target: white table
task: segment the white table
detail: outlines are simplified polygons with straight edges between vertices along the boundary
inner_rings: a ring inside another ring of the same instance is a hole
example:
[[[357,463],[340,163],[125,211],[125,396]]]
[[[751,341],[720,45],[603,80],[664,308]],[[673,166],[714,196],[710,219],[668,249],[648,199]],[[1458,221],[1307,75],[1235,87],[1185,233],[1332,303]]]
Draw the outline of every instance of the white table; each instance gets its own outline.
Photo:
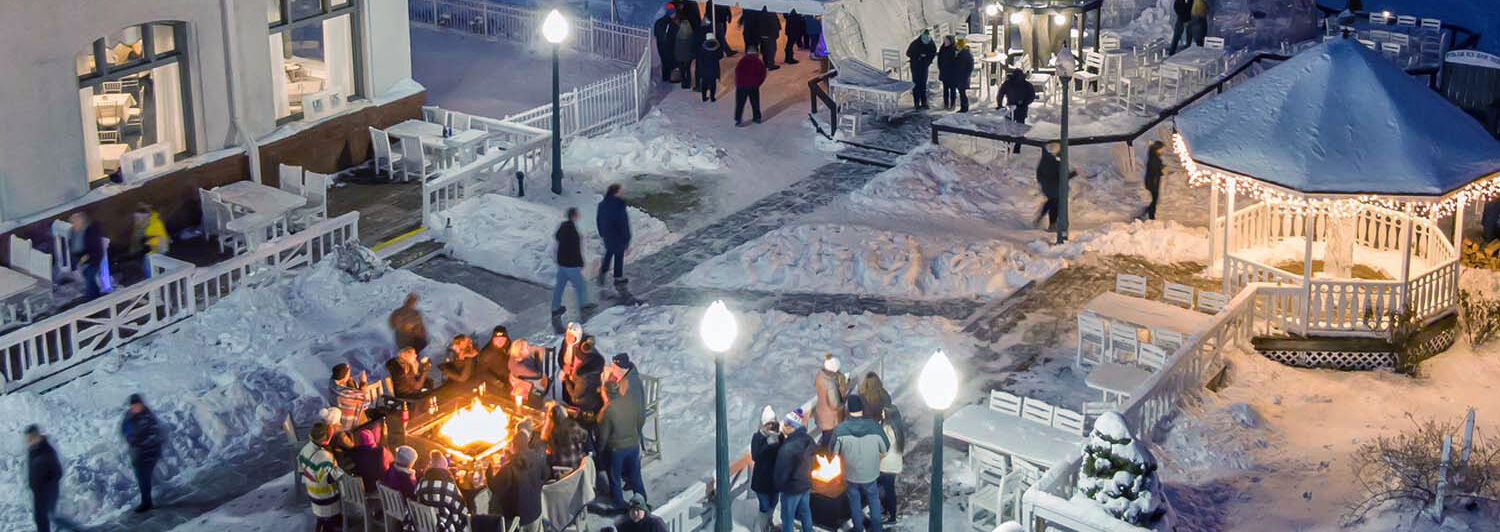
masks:
[[[1158,301],[1129,296],[1113,292],[1105,292],[1089,301],[1085,309],[1103,318],[1133,324],[1142,328],[1153,329],[1165,329],[1180,332],[1189,337],[1196,336],[1211,326],[1214,320],[1213,316]]]
[[[130,150],[129,144],[120,143],[104,143],[99,146],[102,164],[105,169],[110,170],[119,168],[120,160],[124,154]]]
[[[1103,362],[1096,366],[1086,377],[1085,383],[1089,388],[1100,390],[1103,394],[1104,401],[1109,401],[1113,395],[1126,399],[1151,377],[1151,372],[1137,366],[1110,362]]]
[[[393,137],[416,138],[422,143],[423,148],[438,154],[441,167],[447,168],[457,164],[464,164],[473,159],[467,155],[472,154],[475,148],[489,136],[488,132],[476,129],[455,132],[452,136],[443,137],[443,125],[416,119],[411,119],[390,127],[385,131]],[[466,160],[455,161],[457,153],[463,153]]]
[[[1162,64],[1185,71],[1191,72],[1201,80],[1208,74],[1216,70],[1215,66],[1225,58],[1227,52],[1222,49],[1213,49],[1200,46],[1196,46],[1180,51],[1164,60]]]
[[[265,214],[271,217],[280,217],[291,211],[306,205],[307,199],[302,196],[249,181],[239,181],[213,189],[225,203],[240,207],[253,213]]]
[[[119,112],[118,116],[124,118],[127,108],[135,105],[134,96],[128,93],[111,93],[107,94],[100,94],[92,96],[95,108],[106,107],[113,107],[117,108]]]
[[[29,275],[4,267],[0,267],[0,301],[21,293],[35,286],[39,283],[38,279]]]
[[[944,435],[997,452],[1014,456],[1045,468],[1050,468],[1077,455],[1083,440],[1081,436],[989,409],[986,405],[978,404],[963,407],[944,420]]]

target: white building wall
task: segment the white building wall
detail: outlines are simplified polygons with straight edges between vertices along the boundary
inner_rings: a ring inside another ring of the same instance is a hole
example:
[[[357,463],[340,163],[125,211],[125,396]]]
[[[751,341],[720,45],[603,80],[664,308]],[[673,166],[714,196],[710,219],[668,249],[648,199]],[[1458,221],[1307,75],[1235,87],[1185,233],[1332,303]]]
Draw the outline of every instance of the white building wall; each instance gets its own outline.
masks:
[[[365,72],[366,96],[378,97],[389,91],[396,83],[411,77],[411,61],[408,0],[358,0],[363,2],[364,18],[362,32],[363,47],[361,51],[366,67]]]

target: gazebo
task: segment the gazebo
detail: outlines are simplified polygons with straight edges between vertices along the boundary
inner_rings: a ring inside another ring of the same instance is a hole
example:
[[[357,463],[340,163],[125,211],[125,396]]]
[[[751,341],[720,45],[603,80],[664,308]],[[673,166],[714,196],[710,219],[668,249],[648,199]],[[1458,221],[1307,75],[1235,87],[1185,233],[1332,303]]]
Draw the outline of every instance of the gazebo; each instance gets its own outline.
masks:
[[[1334,40],[1315,47],[1188,110],[1176,118],[1175,150],[1195,186],[1212,186],[1210,206],[1212,263],[1222,272],[1225,294],[1234,294],[1251,282],[1269,282],[1297,288],[1270,302],[1273,323],[1293,336],[1390,338],[1398,317],[1427,325],[1455,310],[1458,292],[1458,265],[1465,205],[1495,198],[1500,191],[1500,144],[1468,115],[1373,51],[1351,40]],[[1449,216],[1455,218],[1451,231],[1438,223]],[[1222,216],[1219,209],[1220,195],[1226,199]]]
[[[1058,49],[1066,44],[1074,50],[1081,50],[1083,41],[1083,28],[1088,28],[1091,14],[1096,51],[1100,26],[1100,9],[1104,0],[991,0],[980,5],[996,5],[996,14],[987,22],[1001,27],[999,35],[1005,36],[1004,42],[994,42],[1005,47],[999,51],[1009,54],[1014,50],[1025,54],[1031,59],[1030,69],[1043,68]],[[1016,27],[1020,34],[1016,42],[1010,42],[1011,27]],[[987,9],[981,11],[990,17]]]

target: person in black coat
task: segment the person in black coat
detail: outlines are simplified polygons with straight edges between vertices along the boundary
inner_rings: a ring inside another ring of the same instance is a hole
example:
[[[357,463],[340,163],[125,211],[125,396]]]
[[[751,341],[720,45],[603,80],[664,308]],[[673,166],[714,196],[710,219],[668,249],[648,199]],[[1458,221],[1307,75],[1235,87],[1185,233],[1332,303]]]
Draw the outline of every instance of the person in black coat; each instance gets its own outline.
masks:
[[[604,244],[605,253],[601,261],[596,281],[598,285],[603,286],[606,272],[613,262],[613,279],[618,284],[624,282],[623,269],[623,259],[631,241],[631,232],[626,204],[622,197],[622,185],[617,183],[609,185],[603,198],[596,207],[596,228]],[[717,84],[717,59],[713,65],[714,74],[712,84]],[[700,62],[698,69],[701,76],[705,64]],[[702,45],[717,44],[710,40],[706,40]]]
[[[997,109],[1001,104],[1013,107],[1011,119],[1019,123],[1024,124],[1028,115],[1028,107],[1036,98],[1036,91],[1031,82],[1026,79],[1024,73],[1019,69],[1011,69],[999,90],[1001,98],[997,99]],[[1013,143],[1013,153],[1020,153],[1021,143]]]
[[[933,42],[929,30],[925,30],[909,45],[905,53],[910,63],[913,84],[913,93],[914,106],[918,109],[929,109],[927,94],[928,71],[937,53],[937,48]]]
[[[761,11],[743,8],[738,22],[742,32],[742,37],[744,45],[747,50],[752,49],[759,50],[759,24],[756,20],[761,16]]]
[[[813,464],[814,442],[804,428],[804,422],[798,412],[789,412],[783,420],[781,430],[783,442],[777,452],[775,461],[773,483],[775,488],[781,495],[782,530],[790,532],[795,519],[803,519],[803,530],[811,530],[813,526],[810,502],[810,492],[812,487],[811,472]]]
[[[757,14],[755,21],[757,25],[756,35],[759,40],[759,50],[767,70],[775,70],[780,68],[775,62],[778,36],[782,33],[782,24],[777,14],[769,12],[768,8],[763,6]]]
[[[54,519],[55,510],[60,494],[60,484],[62,476],[62,467],[55,450],[36,424],[25,428],[24,437],[28,446],[28,486],[33,496],[33,510],[34,524],[39,532],[48,532]]]
[[[675,11],[669,6],[664,15],[656,20],[653,26],[653,32],[659,59],[662,81],[670,83],[671,73],[677,64],[674,54],[674,49],[678,28],[675,22]]]
[[[776,509],[778,492],[775,486],[775,464],[781,441],[780,426],[775,413],[770,406],[766,406],[762,414],[762,424],[758,431],[752,436],[751,455],[753,466],[752,470],[751,489],[758,499],[759,521],[751,530],[760,531],[770,528],[772,520],[772,512]]]
[[[140,491],[140,504],[134,509],[138,514],[152,509],[152,478],[155,466],[160,457],[164,438],[155,416],[146,406],[139,394],[132,394],[129,398],[127,412],[122,420],[121,431],[129,446],[131,462]]]
[[[101,283],[101,272],[105,271],[107,252],[101,225],[89,215],[83,212],[76,212],[68,218],[71,227],[69,241],[75,268],[81,268],[85,284],[85,297],[91,300],[101,296],[104,290]]]
[[[1161,181],[1164,171],[1164,162],[1161,156],[1165,145],[1160,141],[1153,141],[1149,146],[1143,179],[1144,185],[1151,197],[1151,202],[1146,208],[1142,216],[1147,219],[1155,220],[1156,212],[1160,191]]]
[[[952,105],[957,98],[952,83],[955,77],[953,72],[957,51],[953,36],[944,36],[936,58],[939,75],[939,81],[942,87],[943,109],[951,109]]]
[[[577,208],[569,208],[566,212],[566,217],[555,233],[554,237],[557,243],[556,259],[557,271],[552,301],[552,314],[555,322],[565,313],[566,308],[562,306],[562,298],[567,284],[573,285],[576,298],[582,312],[588,312],[591,308],[582,274],[584,263],[581,250],[581,238],[576,227],[578,212]]]
[[[696,76],[697,76],[697,84],[703,101],[716,102],[717,87],[721,73],[720,66],[720,60],[724,57],[722,45],[722,36],[718,34],[711,34],[703,43],[698,52]]]
[[[737,53],[730,48],[727,39],[730,23],[733,17],[732,9],[730,5],[710,2],[706,12],[712,17],[714,38],[718,44],[725,57],[731,57]]]
[[[1048,231],[1055,230],[1060,198],[1060,185],[1059,178],[1061,170],[1061,163],[1056,155],[1060,149],[1060,144],[1053,142],[1047,144],[1040,159],[1036,174],[1037,180],[1046,200],[1033,223],[1038,225],[1043,215],[1049,220]],[[1075,170],[1069,173],[1069,179],[1077,175]]]
[[[543,510],[542,503],[543,487],[550,475],[550,469],[544,449],[535,442],[527,425],[523,425],[512,444],[512,455],[508,463],[498,470],[492,470],[487,482],[492,495],[488,513],[504,516],[508,520],[519,520],[523,530],[542,517]]]
[[[968,101],[967,92],[975,65],[975,60],[971,51],[964,40],[960,39],[957,46],[958,50],[954,62],[952,74],[953,78],[952,83],[960,106],[959,112],[964,113],[968,112]]]
[[[797,64],[800,62],[794,58],[794,50],[797,44],[802,40],[805,33],[805,22],[802,16],[793,8],[790,12],[785,15],[785,35],[786,39],[784,45],[785,63],[790,64]]]
[[[668,532],[669,530],[665,523],[661,518],[650,513],[651,508],[643,496],[634,493],[629,502],[625,517],[616,522],[615,528],[617,532]]]
[[[581,412],[580,419],[591,420],[595,419],[604,406],[602,391],[602,378],[606,363],[604,357],[596,350],[593,336],[586,335],[580,343],[580,347],[571,367],[563,368],[563,388],[565,403]],[[593,423],[587,423],[585,427],[591,427]]]
[[[1190,18],[1191,0],[1173,0],[1173,7],[1174,17],[1172,37],[1169,47],[1169,54],[1175,54],[1178,48],[1178,41],[1183,38]],[[1186,44],[1191,46],[1191,40],[1189,39]]]

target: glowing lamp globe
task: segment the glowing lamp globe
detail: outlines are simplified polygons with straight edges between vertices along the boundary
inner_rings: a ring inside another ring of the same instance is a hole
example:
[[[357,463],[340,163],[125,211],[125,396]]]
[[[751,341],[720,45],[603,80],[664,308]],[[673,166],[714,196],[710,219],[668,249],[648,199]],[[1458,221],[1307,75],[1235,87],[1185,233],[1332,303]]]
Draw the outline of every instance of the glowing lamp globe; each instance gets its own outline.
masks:
[[[985,12],[987,16],[991,17],[995,17],[1000,13],[1001,9],[998,4],[990,4],[985,7]]]
[[[559,44],[566,40],[570,32],[570,26],[567,20],[558,10],[554,9],[547,14],[542,26],[542,32],[545,39],[550,43],[555,44]]]
[[[1012,24],[1020,24],[1024,20],[1024,16],[1023,12],[1017,11],[1010,15],[1009,19]]]
[[[706,347],[711,351],[722,354],[728,351],[735,341],[738,331],[735,319],[722,300],[717,300],[711,304],[704,315],[700,324],[700,334]]]
[[[958,378],[955,368],[942,350],[938,350],[930,358],[920,373],[918,385],[920,394],[928,407],[937,410],[945,410],[952,405],[957,396]]]
[[[1067,22],[1067,18],[1064,14],[1054,14],[1052,18],[1054,23],[1054,24],[1061,25]]]

